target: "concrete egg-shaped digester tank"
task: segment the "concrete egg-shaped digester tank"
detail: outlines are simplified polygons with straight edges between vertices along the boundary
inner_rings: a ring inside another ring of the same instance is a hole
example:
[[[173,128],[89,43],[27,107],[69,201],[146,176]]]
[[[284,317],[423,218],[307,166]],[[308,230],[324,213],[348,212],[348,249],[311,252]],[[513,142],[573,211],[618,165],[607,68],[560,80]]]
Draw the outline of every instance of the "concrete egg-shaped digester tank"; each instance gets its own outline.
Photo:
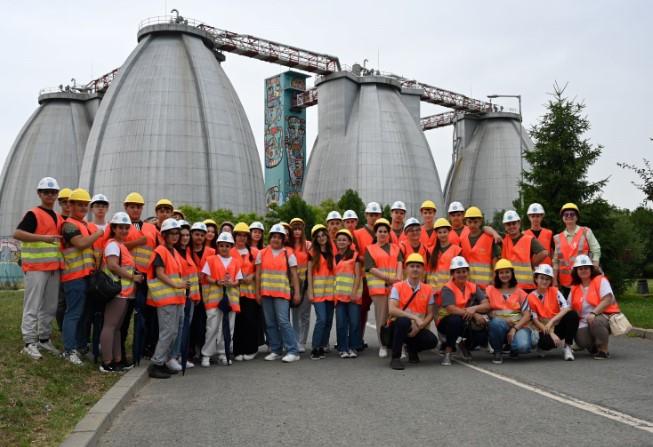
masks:
[[[95,193],[102,193],[119,203],[130,191],[140,192],[146,199],[146,214],[152,214],[154,202],[161,198],[169,198],[176,206],[186,204],[207,209],[227,208],[235,212],[262,212],[264,208],[264,189],[261,165],[250,125],[235,91],[220,64],[224,57],[213,51],[210,36],[199,28],[182,23],[167,22],[144,26],[138,33],[139,43],[127,59],[103,99],[90,135],[80,177],[80,185]]]
[[[454,159],[447,177],[445,196],[447,202],[460,201],[466,206],[477,205],[483,212],[486,220],[491,221],[495,212],[513,208],[513,201],[519,197],[519,185],[522,170],[525,166],[521,154],[534,146],[522,124],[518,114],[503,112],[492,112],[479,115],[467,115],[455,123],[454,136]]]
[[[419,125],[420,98],[421,90],[404,88],[393,78],[382,76],[357,76],[350,72],[338,72],[321,79],[316,83],[319,97],[318,114],[318,137],[311,152],[303,187],[303,198],[309,202],[316,204],[326,199],[338,200],[348,188],[358,192],[364,202],[375,201],[388,204],[400,199],[406,203],[409,215],[418,216],[420,203],[426,199],[434,200],[440,210],[444,203],[440,182],[431,151]]]

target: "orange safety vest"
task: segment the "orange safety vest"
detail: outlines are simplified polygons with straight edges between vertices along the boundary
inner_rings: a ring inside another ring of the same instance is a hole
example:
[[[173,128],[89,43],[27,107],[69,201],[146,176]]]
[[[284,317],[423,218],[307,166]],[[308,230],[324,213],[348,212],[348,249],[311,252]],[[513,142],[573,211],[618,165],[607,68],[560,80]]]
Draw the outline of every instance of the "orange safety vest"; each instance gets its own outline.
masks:
[[[239,286],[222,286],[213,284],[209,284],[204,300],[206,309],[216,309],[224,296],[225,290],[232,312],[240,312],[240,291]],[[225,278],[227,273],[231,276],[232,280],[236,278],[241,268],[240,257],[235,258],[232,255],[230,264],[225,268],[218,254],[207,258],[207,263],[210,267],[211,273],[210,277],[216,280],[221,280]]]
[[[106,245],[109,238],[110,231],[110,227],[111,226],[107,225],[102,236],[94,242],[92,246],[95,265],[95,269],[99,268],[103,255],[104,248]],[[98,231],[99,227],[95,224],[91,222],[88,222],[88,227],[91,233],[92,234]]]
[[[420,242],[425,245],[428,250],[432,250],[435,245],[437,241],[437,232],[433,229],[431,229],[430,237],[427,230],[423,224],[421,228]]]
[[[552,244],[553,237],[553,233],[550,229],[542,228],[539,235],[537,239],[546,250],[550,252]],[[544,264],[552,265],[552,252],[545,259],[539,263]],[[527,229],[524,233],[535,237],[534,233],[531,229]]]
[[[427,279],[429,284],[438,292],[450,279],[450,270],[451,260],[462,252],[462,249],[457,245],[450,244],[445,251],[439,255],[435,269],[432,271],[427,272]],[[430,256],[436,256],[435,251]]]
[[[448,288],[454,294],[455,302],[455,306],[461,309],[466,308],[470,300],[472,295],[477,292],[477,285],[473,283],[468,281],[465,283],[464,290],[462,290],[452,281],[454,280],[449,280],[441,289]],[[439,313],[439,317],[442,318],[449,315],[449,312],[444,308],[440,308]],[[441,305],[441,301],[437,304]]]
[[[470,240],[470,232],[460,236],[462,252],[463,257],[467,260],[470,265],[470,280],[484,289],[492,280],[492,268],[493,252],[492,254],[493,241],[492,237],[482,232],[473,247]]]
[[[157,254],[160,256],[164,264],[164,272],[174,283],[182,283],[181,271],[182,259],[180,254],[174,249],[174,254],[169,251],[167,247],[160,245],[154,249],[146,269],[148,272],[148,289],[147,304],[156,307],[161,307],[169,305],[181,305],[185,304],[185,290],[171,287],[164,283],[156,276],[156,272],[152,265]],[[136,264],[136,258],[134,260]]]
[[[120,281],[121,285],[121,291],[118,296],[122,298],[133,298],[135,294],[134,280],[120,277],[109,270],[106,257],[102,252],[102,264],[103,266],[102,271],[115,281]],[[112,242],[116,242],[120,250],[120,256],[119,258],[120,266],[128,270],[130,273],[134,273],[135,264],[132,256],[128,249],[121,243],[113,239],[107,239],[105,246]]]
[[[61,282],[67,282],[87,277],[95,268],[95,262],[93,248],[89,247],[83,249],[79,249],[71,245],[64,248],[62,243],[62,250],[64,261],[64,267],[60,278]],[[74,225],[81,233],[82,237],[87,237],[92,234],[86,222],[72,218],[68,218],[64,223],[68,223]]]
[[[587,303],[594,307],[598,306],[601,300],[600,292],[601,282],[605,275],[599,275],[592,279],[588,287],[585,299]],[[578,284],[579,285],[572,285],[570,290],[571,300],[571,307],[580,315],[582,311],[583,295],[582,285]],[[616,302],[607,306],[602,313],[607,314],[620,313],[620,308]]]
[[[517,287],[514,292],[506,299],[500,290],[496,289],[493,285],[489,285],[485,290],[493,316],[508,319],[512,321],[518,321],[521,317],[521,307],[525,300],[527,300],[527,295],[525,291]]]
[[[261,272],[260,295],[266,297],[280,298],[290,300],[290,286],[288,274],[288,258],[291,253],[287,247],[282,249],[282,252],[275,256],[272,251],[271,247],[268,246],[260,251],[261,259],[261,263],[259,266]]]
[[[250,247],[251,256],[254,260],[250,260],[250,255],[248,254],[239,255],[241,262],[241,270],[243,277],[246,277],[254,273],[255,273],[255,266],[254,261],[256,258],[258,253],[258,249],[254,247]],[[245,298],[252,299],[256,299],[255,286],[255,280],[250,284],[240,283],[240,296]]]
[[[329,269],[328,264],[324,257],[320,252],[319,256],[321,257],[319,269],[312,269],[312,285],[313,301],[314,303],[334,300],[335,274],[333,270]]]
[[[185,253],[180,253],[181,261],[181,273],[182,279],[190,282],[189,298],[194,302],[199,302],[201,298],[199,279],[199,270],[196,263],[194,262],[190,247],[186,247]]]
[[[390,239],[391,243],[398,244],[400,244],[407,240],[407,238],[404,232],[402,231],[401,231],[399,236],[396,235],[395,231],[391,229],[390,232]]]
[[[211,248],[212,247],[205,246],[201,258],[197,256],[196,252],[191,249],[193,260],[195,264],[201,272],[201,269],[204,265],[209,257],[216,254],[215,249]],[[200,284],[203,286],[208,285],[207,279],[200,279]]]
[[[396,275],[398,264],[399,266],[399,255],[400,251],[398,246],[394,244],[390,244],[390,253],[387,252],[377,243],[367,246],[367,250],[374,261],[376,268],[386,275]],[[367,282],[370,296],[375,295],[383,295],[387,296],[389,293],[389,289],[386,285],[385,281],[368,272],[367,278]]]
[[[434,293],[432,287],[421,281],[417,293],[406,309],[408,311],[423,318],[428,312],[429,302]],[[398,307],[402,310],[410,298],[413,294],[414,290],[407,280],[406,280],[393,284],[399,294]]]
[[[307,279],[307,275],[308,261],[309,255],[308,251],[311,243],[307,241],[303,249],[300,244],[293,248],[293,252],[296,258],[297,262],[297,271],[300,284]]]
[[[130,242],[145,236],[147,240],[145,245],[141,245],[133,248],[130,251],[134,259],[138,272],[147,273],[147,269],[149,265],[151,256],[153,251],[158,244],[159,233],[155,226],[149,223],[143,222],[140,231],[133,224],[124,242]]]
[[[559,284],[565,287],[571,287],[572,281],[571,273],[573,268],[573,264],[577,256],[581,254],[589,255],[589,243],[586,236],[587,227],[579,227],[570,245],[564,234],[564,231],[554,236],[554,242],[557,249],[559,265],[558,272],[558,280]]]
[[[409,255],[413,253],[419,253],[428,265],[429,253],[426,247],[420,242],[418,249],[416,251],[410,244],[409,240],[403,240],[398,245],[402,254],[404,258],[404,262]]]
[[[354,231],[354,237],[356,238],[360,252],[359,255],[362,257],[364,257],[368,246],[373,244],[374,236],[371,230],[366,226],[361,228]]]
[[[53,271],[62,269],[64,264],[59,242],[52,243],[46,242],[22,242],[21,247],[21,267],[24,272],[31,271]],[[56,223],[48,213],[39,207],[36,207],[29,210],[34,214],[36,222],[36,228],[33,234],[54,236],[61,234],[61,230],[64,220],[59,214],[55,212]]]
[[[529,305],[532,311],[536,313],[539,319],[547,321],[556,316],[560,311],[560,306],[557,299],[558,293],[558,287],[549,287],[546,294],[544,295],[543,300],[540,300],[537,290],[531,292],[528,296]]]
[[[510,236],[506,235],[503,240],[502,253],[502,257],[511,261],[514,269],[514,274],[520,288],[528,289],[532,289],[536,286],[533,281],[533,273],[531,259],[531,244],[534,236],[523,234],[515,245]]]
[[[469,233],[469,229],[467,226],[463,226],[461,230],[460,235],[453,227],[449,233],[449,242],[452,244],[457,245],[461,245],[461,238],[467,236]]]
[[[352,258],[348,259],[342,259],[338,262],[335,262],[334,272],[335,276],[335,284],[334,297],[335,301],[347,303],[351,301],[355,279],[355,267],[358,259],[358,255],[354,250]],[[362,280],[361,280],[356,294],[359,300],[362,295]]]

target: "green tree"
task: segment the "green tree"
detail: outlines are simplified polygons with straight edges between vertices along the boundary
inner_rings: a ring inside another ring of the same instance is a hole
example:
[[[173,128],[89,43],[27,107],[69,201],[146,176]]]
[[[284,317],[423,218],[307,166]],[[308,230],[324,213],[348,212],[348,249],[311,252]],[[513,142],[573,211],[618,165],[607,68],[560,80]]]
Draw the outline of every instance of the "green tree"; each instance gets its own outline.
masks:
[[[644,167],[640,167],[627,163],[617,163],[618,166],[635,172],[641,179],[642,183],[631,182],[632,184],[638,188],[645,196],[643,203],[649,202],[653,203],[653,169],[651,166],[650,161],[644,158]]]
[[[360,197],[357,192],[349,188],[342,196],[337,203],[338,208],[343,212],[350,209],[356,212],[359,219],[359,224],[364,223],[364,215],[365,205]]]
[[[307,236],[310,234],[310,230],[315,223],[320,222],[317,215],[316,209],[310,205],[297,195],[293,195],[282,205],[273,204],[265,217],[265,222],[268,227],[281,221],[289,222],[292,218],[297,217],[304,219]]]

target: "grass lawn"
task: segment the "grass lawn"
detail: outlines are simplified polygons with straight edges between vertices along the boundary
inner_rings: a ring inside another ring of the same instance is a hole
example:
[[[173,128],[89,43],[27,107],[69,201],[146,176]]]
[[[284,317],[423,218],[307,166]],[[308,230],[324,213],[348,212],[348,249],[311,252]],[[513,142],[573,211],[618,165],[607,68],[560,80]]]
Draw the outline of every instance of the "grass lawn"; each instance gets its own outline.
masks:
[[[100,374],[95,365],[86,361],[80,368],[44,352],[42,360],[36,361],[20,353],[23,345],[20,329],[22,310],[22,291],[0,291],[0,306],[2,311],[0,321],[0,445],[15,446],[54,446],[59,444],[85,414],[120,377],[116,374]],[[58,349],[62,348],[60,333],[55,329],[53,340]]]
[[[647,295],[640,295],[636,293],[636,286],[634,283],[626,292],[623,296],[617,298],[622,311],[626,315],[633,326],[642,328],[653,329],[653,293]],[[648,280],[649,286],[649,290],[653,292],[653,280]]]

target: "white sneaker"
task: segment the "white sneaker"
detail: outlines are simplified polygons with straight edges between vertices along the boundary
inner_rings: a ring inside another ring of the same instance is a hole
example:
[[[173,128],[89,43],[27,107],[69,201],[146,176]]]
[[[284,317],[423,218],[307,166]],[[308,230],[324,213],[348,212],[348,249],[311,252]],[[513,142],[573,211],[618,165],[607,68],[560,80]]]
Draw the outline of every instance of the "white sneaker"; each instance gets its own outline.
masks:
[[[325,353],[330,353],[331,351],[331,349],[328,345],[323,348]]]
[[[239,361],[240,362],[244,360],[244,356],[242,355],[236,355],[234,359],[235,361]]]
[[[349,357],[352,358],[357,358],[358,356],[357,352],[356,351],[352,349],[353,350],[349,350]]]
[[[379,348],[378,354],[379,358],[386,358],[388,357],[388,353],[387,348],[382,346],[382,347]]]
[[[22,352],[27,355],[33,359],[38,360],[42,358],[42,354],[40,352],[36,343],[30,343],[22,349]]]
[[[451,354],[447,352],[445,352],[443,359],[441,362],[441,365],[444,366],[451,366]]]
[[[76,350],[73,350],[69,352],[64,352],[62,355],[63,358],[73,364],[79,366],[83,364],[83,363],[78,354]]]
[[[201,362],[201,366],[206,368],[210,367],[210,357],[206,356],[202,356]]]
[[[569,345],[565,345],[564,349],[563,347],[564,359],[566,361],[574,361],[575,359],[572,349]]]
[[[350,356],[349,352],[344,352],[344,351],[339,353],[340,358],[344,359],[349,358],[350,358]]]
[[[166,366],[170,369],[176,371],[181,371],[182,369],[182,365],[178,362],[176,358],[171,358],[166,362]]]
[[[41,349],[43,349],[56,356],[59,356],[61,353],[53,344],[51,340],[47,340],[46,342],[39,342],[37,346]]]
[[[195,366],[195,364],[189,360],[187,360],[186,363],[186,368],[189,369],[194,368]]]
[[[273,352],[269,353],[264,359],[264,360],[269,361],[274,361],[281,358],[281,355]]]
[[[219,363],[222,365],[226,365],[231,364],[231,361],[228,360],[226,356],[227,355],[219,355],[218,358]]]
[[[300,360],[300,356],[298,354],[294,354],[288,353],[282,358],[282,362],[286,363],[290,363],[295,362]]]
[[[300,343],[298,343],[298,352],[301,353],[305,353],[306,351],[305,345]]]
[[[408,354],[406,348],[406,346],[403,346],[402,349],[402,351],[400,359],[403,361],[407,360],[408,358]]]
[[[254,354],[244,355],[243,356],[243,360],[245,361],[249,361],[255,359],[257,355],[255,352]]]

